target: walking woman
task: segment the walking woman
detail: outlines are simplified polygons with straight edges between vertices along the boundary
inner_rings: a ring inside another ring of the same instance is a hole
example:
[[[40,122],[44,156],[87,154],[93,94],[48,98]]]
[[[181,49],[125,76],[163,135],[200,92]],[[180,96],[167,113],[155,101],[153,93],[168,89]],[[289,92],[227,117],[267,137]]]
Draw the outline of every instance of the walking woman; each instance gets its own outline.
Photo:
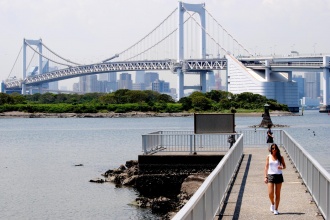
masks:
[[[270,146],[273,142],[274,144],[274,138],[272,130],[271,131],[272,124],[270,124],[268,125],[267,136],[267,143],[270,143]]]
[[[265,176],[264,181],[268,186],[268,191],[270,202],[271,202],[270,211],[277,215],[279,214],[278,209],[280,201],[280,196],[282,184],[284,181],[282,173],[282,170],[286,168],[285,162],[283,157],[280,153],[280,151],[277,145],[273,143],[269,149],[270,153],[267,157],[266,160],[265,171],[264,169]]]

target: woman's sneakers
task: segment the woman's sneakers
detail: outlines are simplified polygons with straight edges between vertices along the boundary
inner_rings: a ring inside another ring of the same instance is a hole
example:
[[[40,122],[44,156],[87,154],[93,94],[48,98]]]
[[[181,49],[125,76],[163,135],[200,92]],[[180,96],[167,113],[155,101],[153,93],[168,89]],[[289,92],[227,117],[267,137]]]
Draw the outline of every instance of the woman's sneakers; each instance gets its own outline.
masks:
[[[271,205],[270,207],[270,211],[274,213],[274,215],[278,215],[279,213],[276,209],[275,211],[274,205]]]

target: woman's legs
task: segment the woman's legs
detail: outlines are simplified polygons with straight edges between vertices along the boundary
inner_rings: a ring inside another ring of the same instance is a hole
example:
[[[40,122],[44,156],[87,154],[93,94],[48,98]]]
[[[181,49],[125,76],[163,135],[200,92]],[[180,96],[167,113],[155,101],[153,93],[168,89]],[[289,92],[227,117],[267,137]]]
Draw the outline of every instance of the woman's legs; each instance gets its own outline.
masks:
[[[278,210],[279,205],[280,201],[280,195],[282,183],[277,183],[279,184],[275,184],[275,210]]]
[[[268,192],[269,198],[271,202],[272,205],[274,205],[274,185],[276,184],[272,183],[268,183]]]

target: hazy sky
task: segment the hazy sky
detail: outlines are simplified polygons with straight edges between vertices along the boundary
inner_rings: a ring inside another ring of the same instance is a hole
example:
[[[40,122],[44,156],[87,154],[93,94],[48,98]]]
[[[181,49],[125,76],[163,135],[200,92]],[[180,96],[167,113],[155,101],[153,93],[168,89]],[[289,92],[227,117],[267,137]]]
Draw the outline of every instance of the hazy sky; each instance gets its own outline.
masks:
[[[178,6],[177,0],[0,0],[0,80],[6,79],[14,63],[23,42],[23,38],[30,39],[42,39],[45,44],[61,56],[80,63],[93,63],[109,57],[127,48],[153,29]],[[285,55],[289,54],[291,50],[297,50],[300,54],[315,53],[325,53],[330,54],[330,0],[207,0],[203,1],[191,0],[184,2],[191,3],[205,3],[207,9],[216,19],[222,25],[242,44],[247,48],[256,53],[265,54],[275,53]]]

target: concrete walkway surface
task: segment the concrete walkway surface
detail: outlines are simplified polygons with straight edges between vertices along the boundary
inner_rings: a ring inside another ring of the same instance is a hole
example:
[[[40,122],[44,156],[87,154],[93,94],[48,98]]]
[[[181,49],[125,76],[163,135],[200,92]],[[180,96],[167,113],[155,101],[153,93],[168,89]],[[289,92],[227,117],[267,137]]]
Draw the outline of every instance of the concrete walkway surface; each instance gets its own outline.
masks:
[[[216,219],[295,219],[304,219],[308,220],[313,219],[323,220],[322,216],[318,214],[319,210],[314,202],[312,202],[312,198],[299,176],[285,151],[281,147],[280,149],[286,163],[286,169],[283,170],[284,182],[282,185],[280,204],[278,210],[280,215],[275,215],[269,210],[270,206],[270,202],[268,194],[267,184],[264,183],[264,169],[267,155],[269,154],[267,148],[244,148],[244,156],[240,167],[236,177],[235,177],[231,188],[228,193],[226,200],[220,208],[220,212]]]

